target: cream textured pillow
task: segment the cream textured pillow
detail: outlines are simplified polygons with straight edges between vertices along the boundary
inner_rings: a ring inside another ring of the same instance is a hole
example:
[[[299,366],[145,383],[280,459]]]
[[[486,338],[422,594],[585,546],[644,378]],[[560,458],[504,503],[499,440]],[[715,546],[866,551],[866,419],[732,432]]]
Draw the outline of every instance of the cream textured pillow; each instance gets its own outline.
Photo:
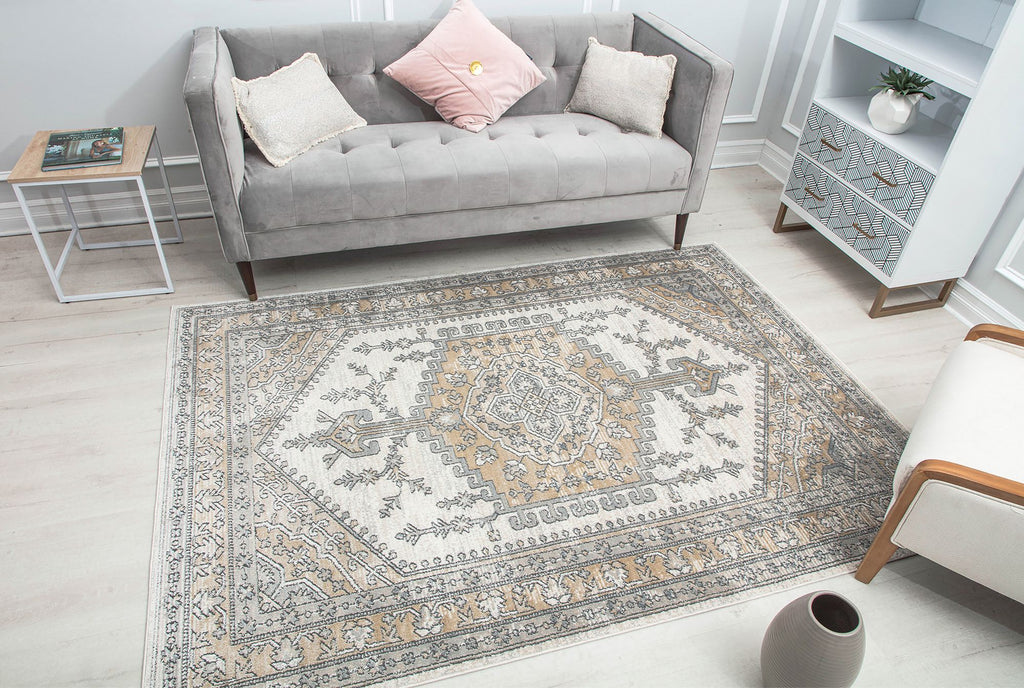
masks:
[[[626,130],[638,132],[661,138],[664,115],[677,61],[675,55],[649,56],[636,52],[623,52],[600,44],[595,37],[589,37],[586,56],[575,91],[565,111],[591,114],[614,123]]]
[[[248,134],[271,164],[280,167],[318,143],[351,129],[364,126],[368,123],[354,111],[331,81],[315,53],[306,53],[294,62],[268,75],[247,81],[232,78],[237,112]]]
[[[382,71],[434,108],[448,123],[476,133],[497,120],[501,115],[527,93],[544,81],[544,76],[525,52],[498,29],[468,0],[456,0],[449,12],[421,43]]]

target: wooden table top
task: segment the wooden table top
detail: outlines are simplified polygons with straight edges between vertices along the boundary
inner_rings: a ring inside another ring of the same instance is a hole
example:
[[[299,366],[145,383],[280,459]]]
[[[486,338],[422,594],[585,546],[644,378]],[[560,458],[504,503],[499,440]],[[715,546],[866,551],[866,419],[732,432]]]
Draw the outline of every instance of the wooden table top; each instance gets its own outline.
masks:
[[[50,130],[37,132],[14,167],[7,179],[7,183],[16,184],[86,181],[91,179],[141,176],[155,131],[154,125],[124,127],[125,143],[120,164],[55,170],[44,172],[41,168],[45,147],[51,134],[64,130]]]

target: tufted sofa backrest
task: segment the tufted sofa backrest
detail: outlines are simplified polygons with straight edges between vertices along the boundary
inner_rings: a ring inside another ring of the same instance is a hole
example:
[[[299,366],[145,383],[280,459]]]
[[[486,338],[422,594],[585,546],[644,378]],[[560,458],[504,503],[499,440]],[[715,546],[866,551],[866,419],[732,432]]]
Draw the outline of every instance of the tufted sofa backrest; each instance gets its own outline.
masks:
[[[317,53],[332,80],[355,110],[371,124],[407,122],[440,119],[434,110],[382,72],[383,68],[413,48],[433,29],[438,20],[417,22],[358,22],[265,28],[222,29],[221,34],[231,54],[236,76],[245,80],[266,75],[292,62],[306,52]],[[491,19],[495,26],[517,43],[534,61],[547,80],[513,106],[507,115],[544,114],[562,112],[572,95],[586,51],[588,37],[594,36],[603,44],[622,50],[631,50],[634,15],[627,13],[602,13],[561,16],[528,16]]]

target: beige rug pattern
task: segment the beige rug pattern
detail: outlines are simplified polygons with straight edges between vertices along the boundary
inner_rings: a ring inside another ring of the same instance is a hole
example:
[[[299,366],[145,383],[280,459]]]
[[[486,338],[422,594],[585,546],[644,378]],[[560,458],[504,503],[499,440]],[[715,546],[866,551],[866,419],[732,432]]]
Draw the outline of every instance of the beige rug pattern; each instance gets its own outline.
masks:
[[[401,683],[441,675],[708,608],[851,568],[866,550],[890,499],[891,477],[906,434],[806,333],[715,247],[598,258],[350,290],[178,309],[172,318],[166,424],[153,569],[145,686],[329,686]]]

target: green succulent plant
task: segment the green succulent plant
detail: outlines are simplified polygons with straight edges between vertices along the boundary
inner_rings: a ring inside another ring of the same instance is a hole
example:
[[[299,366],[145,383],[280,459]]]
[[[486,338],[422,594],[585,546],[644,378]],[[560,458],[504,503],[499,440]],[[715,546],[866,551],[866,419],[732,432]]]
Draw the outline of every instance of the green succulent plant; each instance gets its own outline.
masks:
[[[925,99],[934,100],[934,96],[924,90],[934,82],[922,75],[902,67],[897,71],[890,67],[887,73],[880,73],[880,83],[871,89],[886,90],[891,89],[898,94],[905,96],[913,94],[921,94]]]

